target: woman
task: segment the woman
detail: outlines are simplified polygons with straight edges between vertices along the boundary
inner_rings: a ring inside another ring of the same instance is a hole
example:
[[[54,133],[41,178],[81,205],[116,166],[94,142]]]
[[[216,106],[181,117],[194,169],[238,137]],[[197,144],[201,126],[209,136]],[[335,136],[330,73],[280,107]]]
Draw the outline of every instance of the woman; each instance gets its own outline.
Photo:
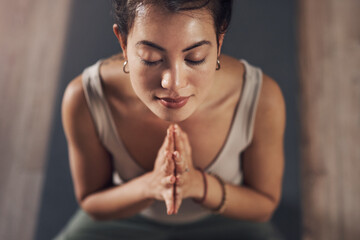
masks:
[[[62,107],[63,125],[68,143],[70,164],[76,196],[81,208],[57,239],[196,239],[275,239],[276,233],[268,222],[280,200],[284,160],[283,151],[283,140],[285,124],[285,103],[280,89],[276,82],[245,61],[220,54],[223,41],[231,16],[232,1],[203,0],[193,1],[178,0],[158,1],[113,0],[115,20],[113,30],[122,49],[122,53],[105,60],[101,60],[89,67],[69,84],[64,94]]]

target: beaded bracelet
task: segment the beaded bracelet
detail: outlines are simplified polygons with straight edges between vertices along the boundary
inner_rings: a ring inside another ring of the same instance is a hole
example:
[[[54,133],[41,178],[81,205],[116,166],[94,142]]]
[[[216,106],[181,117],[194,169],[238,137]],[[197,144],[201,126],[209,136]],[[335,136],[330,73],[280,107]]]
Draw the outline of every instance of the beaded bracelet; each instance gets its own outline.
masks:
[[[219,206],[213,209],[212,208],[212,212],[216,214],[220,214],[224,212],[226,207],[226,193],[225,182],[223,181],[221,177],[214,173],[208,173],[213,176],[217,179],[221,186],[222,192],[222,198],[220,203]]]
[[[207,194],[207,179],[204,171],[201,169],[197,167],[196,169],[200,171],[202,175],[203,179],[204,187],[204,192],[203,196],[200,200],[194,199],[192,200],[195,202],[201,204],[205,201]]]

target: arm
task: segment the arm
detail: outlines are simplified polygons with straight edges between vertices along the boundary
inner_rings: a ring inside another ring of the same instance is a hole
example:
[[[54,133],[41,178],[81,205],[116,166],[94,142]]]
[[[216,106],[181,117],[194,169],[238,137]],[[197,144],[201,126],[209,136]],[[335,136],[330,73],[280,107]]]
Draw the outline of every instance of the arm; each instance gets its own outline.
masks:
[[[279,203],[281,192],[281,186],[284,166],[283,145],[283,138],[285,126],[285,103],[281,91],[276,82],[269,78],[265,77],[256,115],[253,141],[243,154],[243,162],[244,184],[240,186],[229,184],[225,184],[226,192],[226,207],[223,215],[232,218],[259,221],[268,221],[272,215]],[[204,190],[202,178],[198,171],[191,171],[195,174],[188,174],[190,180],[186,180],[187,175],[180,176],[183,180],[184,184],[183,188],[184,198],[189,197],[200,199]],[[203,205],[208,208],[213,209],[217,207],[221,201],[222,193],[221,186],[215,177],[206,174],[208,185],[208,190],[206,199]],[[185,146],[188,141],[185,133],[182,133]],[[191,183],[186,186],[185,182]]]
[[[152,204],[155,197],[155,193],[149,191],[149,184],[160,178],[158,173],[156,177],[154,171],[143,175],[119,186],[113,186],[112,181],[112,174],[113,170],[111,160],[109,154],[100,142],[90,115],[82,87],[81,76],[79,76],[70,83],[65,92],[62,104],[62,117],[63,125],[68,145],[70,166],[75,190],[76,199],[83,210],[95,219],[100,220],[105,220],[128,217],[133,215]],[[164,194],[157,194],[157,199],[165,199]],[[163,189],[157,189],[156,190],[163,191]]]
[[[244,151],[243,158],[244,185],[237,186],[226,184],[227,197],[226,208],[223,214],[228,217],[258,221],[268,221],[277,207],[280,201],[282,180],[284,165],[283,141],[285,128],[285,104],[283,96],[279,87],[276,82],[265,75],[255,120],[255,124],[253,140],[249,147]],[[213,207],[220,203],[221,190],[220,186],[214,177],[208,176],[209,186],[209,196],[204,206]]]

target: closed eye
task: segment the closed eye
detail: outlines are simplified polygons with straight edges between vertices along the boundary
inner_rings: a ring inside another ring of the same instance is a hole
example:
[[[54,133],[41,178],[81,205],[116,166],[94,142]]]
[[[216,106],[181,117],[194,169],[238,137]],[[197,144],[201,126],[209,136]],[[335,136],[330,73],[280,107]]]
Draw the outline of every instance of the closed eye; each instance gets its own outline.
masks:
[[[163,61],[164,60],[153,61],[149,61],[142,59],[141,62],[146,65],[149,66],[153,66],[157,65]],[[188,60],[190,59],[185,59],[185,61],[192,65],[199,65],[205,62],[205,58],[203,59],[198,61]]]
[[[194,61],[192,60],[186,59],[187,62],[192,65],[199,65],[205,62],[205,58],[203,59],[198,61]]]
[[[161,60],[155,61],[151,61],[143,60],[142,58],[141,62],[146,65],[149,66],[154,66],[160,63],[161,62],[163,61]]]

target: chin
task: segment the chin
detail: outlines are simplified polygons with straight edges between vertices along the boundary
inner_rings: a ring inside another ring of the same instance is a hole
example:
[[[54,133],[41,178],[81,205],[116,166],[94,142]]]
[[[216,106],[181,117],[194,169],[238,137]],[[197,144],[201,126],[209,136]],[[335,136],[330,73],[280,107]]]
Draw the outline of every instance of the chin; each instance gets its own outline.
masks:
[[[165,121],[169,122],[178,123],[183,121],[187,119],[192,115],[195,110],[196,109],[193,109],[189,106],[178,109],[169,109],[164,107],[160,107],[156,106],[158,107],[150,108],[150,109],[157,117]]]
[[[160,118],[165,121],[173,123],[179,123],[186,120],[189,116],[182,116],[167,114],[169,115],[162,116],[156,115]]]
[[[190,113],[183,113],[178,110],[175,110],[178,112],[176,112],[173,110],[172,110],[168,112],[161,111],[163,112],[158,112],[156,113],[154,112],[155,115],[161,119],[168,122],[177,123],[181,122],[187,119],[191,116],[192,112]]]

